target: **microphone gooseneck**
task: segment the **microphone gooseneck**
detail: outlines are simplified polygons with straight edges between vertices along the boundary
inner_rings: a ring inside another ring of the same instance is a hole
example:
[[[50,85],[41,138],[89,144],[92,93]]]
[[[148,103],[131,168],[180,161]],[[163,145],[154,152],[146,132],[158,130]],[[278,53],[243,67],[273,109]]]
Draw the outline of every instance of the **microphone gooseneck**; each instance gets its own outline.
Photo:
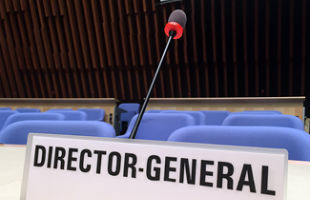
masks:
[[[149,89],[142,106],[133,128],[129,137],[130,139],[134,139],[136,136],[137,131],[142,118],[148,103],[152,91],[155,84],[161,67],[164,59],[166,55],[170,44],[172,40],[173,39],[177,39],[181,37],[183,32],[183,28],[185,27],[186,21],[186,16],[183,10],[176,10],[171,13],[169,17],[168,22],[165,28],[165,32],[166,34],[169,38],[157,68],[152,81]]]

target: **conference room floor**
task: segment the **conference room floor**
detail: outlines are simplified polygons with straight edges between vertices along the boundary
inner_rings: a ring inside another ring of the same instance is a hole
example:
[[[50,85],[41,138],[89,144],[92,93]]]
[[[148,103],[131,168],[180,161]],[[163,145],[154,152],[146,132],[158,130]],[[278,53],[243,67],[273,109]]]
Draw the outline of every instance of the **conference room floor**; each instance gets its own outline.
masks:
[[[16,200],[20,199],[20,193],[23,174],[25,153],[26,151],[26,146],[4,145],[0,145],[0,200]],[[288,166],[288,181],[287,196],[287,200],[310,200],[310,162],[289,161]]]

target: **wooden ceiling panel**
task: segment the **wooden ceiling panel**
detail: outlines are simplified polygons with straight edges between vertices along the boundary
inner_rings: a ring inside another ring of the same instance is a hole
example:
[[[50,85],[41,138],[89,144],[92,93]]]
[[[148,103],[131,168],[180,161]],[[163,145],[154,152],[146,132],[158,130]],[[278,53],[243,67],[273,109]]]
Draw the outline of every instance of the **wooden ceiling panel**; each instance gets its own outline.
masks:
[[[188,21],[182,38],[172,43],[151,97],[194,97],[259,96],[289,96],[310,94],[309,79],[306,75],[310,67],[310,31],[309,27],[310,15],[307,11],[310,7],[308,0],[279,0],[275,1],[263,0],[189,0],[161,5],[155,0],[16,0],[12,1],[0,0],[0,86],[1,97],[111,97],[130,100],[140,100],[145,96],[167,40],[163,30],[170,13],[175,9],[181,8],[186,12]]]

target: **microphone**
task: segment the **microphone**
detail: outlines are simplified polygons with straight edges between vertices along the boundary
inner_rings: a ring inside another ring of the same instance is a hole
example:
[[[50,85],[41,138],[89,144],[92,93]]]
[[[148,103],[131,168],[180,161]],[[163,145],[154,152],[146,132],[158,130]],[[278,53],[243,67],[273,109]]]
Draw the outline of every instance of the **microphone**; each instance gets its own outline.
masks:
[[[129,137],[129,139],[134,139],[136,135],[138,128],[144,113],[150,97],[152,91],[156,81],[163,61],[167,53],[170,44],[173,38],[174,39],[178,39],[182,36],[183,32],[183,27],[184,29],[187,20],[186,15],[183,10],[177,9],[172,12],[169,17],[168,22],[166,25],[164,30],[166,34],[169,38],[157,68],[152,81],[149,89],[138,116],[134,126]]]
[[[175,32],[175,37],[172,39],[178,39],[182,36],[183,32],[183,30],[185,26],[187,19],[186,15],[184,11],[180,9],[177,9],[171,13],[169,17],[168,22],[166,25],[164,30],[166,35],[169,37],[170,36],[170,32],[173,31]]]

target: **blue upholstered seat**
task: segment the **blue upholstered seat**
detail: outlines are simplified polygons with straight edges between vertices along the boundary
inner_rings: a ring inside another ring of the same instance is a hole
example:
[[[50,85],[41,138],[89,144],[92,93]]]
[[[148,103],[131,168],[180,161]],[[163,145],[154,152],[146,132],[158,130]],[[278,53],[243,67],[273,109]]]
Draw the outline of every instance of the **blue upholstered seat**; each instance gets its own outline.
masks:
[[[37,112],[41,112],[40,109],[36,108],[18,108],[15,110],[21,113],[28,113],[31,112],[29,113]]]
[[[48,111],[73,111],[73,109],[71,108],[54,108],[47,110]]]
[[[162,113],[182,113],[191,115],[195,120],[195,125],[203,125],[205,122],[205,115],[200,111],[189,111],[173,110],[166,110],[161,112]]]
[[[231,113],[228,111],[218,111],[204,110],[200,111],[205,115],[205,120],[204,125],[221,125],[226,117]]]
[[[16,122],[20,121],[33,120],[64,120],[65,118],[66,117],[62,114],[58,113],[49,113],[43,112],[41,113],[16,113],[12,115],[9,116],[5,122],[4,126],[3,124],[3,128],[4,128],[9,125]]]
[[[129,111],[133,111],[138,112],[140,108],[140,104],[136,103],[122,103],[118,105],[118,107],[124,110]]]
[[[108,137],[115,137],[115,131],[113,127],[109,124],[104,122],[94,121],[54,121],[50,120],[48,121],[40,120],[42,121],[35,120],[33,121],[22,121],[14,123],[10,125],[3,129],[0,133],[0,143],[9,144],[27,144],[27,138],[29,133],[49,133],[54,134],[75,135],[85,136]]]
[[[121,129],[123,133],[124,132],[128,129],[129,124],[132,119],[137,113],[138,112],[133,111],[129,111],[127,112],[121,113],[119,123],[120,131]]]
[[[172,133],[168,139],[168,141],[188,142],[199,143],[218,144],[227,145],[250,146],[260,147],[279,148],[283,148],[288,150],[290,160],[297,160],[310,161],[310,135],[304,131],[296,129],[291,128],[277,127],[263,127],[259,126],[255,127],[235,126],[189,126],[177,130]]]
[[[140,104],[136,103],[123,103],[119,104],[117,108],[116,107],[115,123],[117,131],[120,134],[125,133],[128,128],[129,124],[131,120],[135,115],[139,113],[140,108]]]
[[[142,119],[135,138],[138,139],[156,140],[160,140],[165,141],[173,131],[179,128],[186,126],[194,125],[195,121],[193,117],[187,114],[181,113],[145,113]],[[131,121],[128,128],[127,132],[123,135],[118,137],[123,138],[128,138],[133,128],[138,115],[136,115]]]
[[[264,115],[269,114],[283,114],[279,111],[273,110],[245,110],[247,111],[237,112],[232,112],[229,114],[254,114],[258,115],[260,114]]]
[[[302,130],[304,130],[304,127],[302,121],[298,118],[294,116],[290,115],[282,115],[274,114],[270,115],[270,114],[265,115],[259,114],[261,115],[249,114],[233,114],[225,118],[222,125],[233,126],[274,126],[285,127],[294,128]]]
[[[147,110],[146,113],[159,113],[163,111],[164,110]]]
[[[6,110],[11,110],[11,108],[7,107],[0,107],[0,111],[6,111],[4,110],[8,111]]]
[[[58,110],[54,109],[56,110],[49,110],[45,112],[48,113],[60,113],[64,115],[65,116],[65,120],[86,120],[87,115],[86,114],[86,113],[82,111],[66,110]]]
[[[9,116],[14,114],[18,112],[17,111],[9,110],[0,110],[0,130],[2,129],[6,121]]]
[[[86,120],[92,120],[99,121],[104,120],[104,117],[105,113],[104,109],[94,108],[81,108],[77,110],[80,111],[85,112],[87,116],[86,115]]]

